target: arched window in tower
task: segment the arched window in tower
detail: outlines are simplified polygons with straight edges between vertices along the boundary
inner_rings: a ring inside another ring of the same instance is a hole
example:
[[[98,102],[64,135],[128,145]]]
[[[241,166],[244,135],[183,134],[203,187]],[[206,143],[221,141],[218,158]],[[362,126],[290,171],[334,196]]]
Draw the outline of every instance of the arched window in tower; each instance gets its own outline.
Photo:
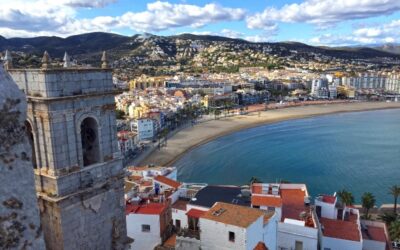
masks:
[[[84,119],[82,123],[81,124],[81,138],[82,146],[83,160],[84,166],[87,166],[100,162],[99,136],[98,129],[98,125],[95,119],[89,117],[85,119]]]
[[[27,121],[25,121],[25,127],[28,138],[29,143],[31,147],[31,152],[32,154],[31,159],[33,167],[36,169],[37,167],[36,155],[35,150],[34,138],[33,131],[31,124]]]

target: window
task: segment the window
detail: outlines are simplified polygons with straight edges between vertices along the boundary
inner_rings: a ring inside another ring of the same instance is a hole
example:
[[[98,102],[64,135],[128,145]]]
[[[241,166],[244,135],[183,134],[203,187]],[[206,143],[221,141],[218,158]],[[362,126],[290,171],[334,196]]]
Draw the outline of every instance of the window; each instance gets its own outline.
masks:
[[[84,166],[87,166],[100,162],[99,136],[98,135],[98,126],[96,120],[92,118],[88,117],[88,118],[84,119],[82,123],[81,124],[81,138],[82,148],[83,160]]]
[[[295,241],[295,250],[303,250],[303,242],[299,241]]]
[[[150,232],[150,225],[144,224],[142,226],[142,232]]]
[[[229,241],[231,242],[235,242],[235,233],[233,232],[229,232]]]
[[[25,125],[26,131],[28,138],[29,143],[31,147],[31,155],[32,153],[31,159],[33,166],[33,168],[37,168],[36,156],[35,149],[34,141],[33,130],[31,124],[27,121],[25,121]]]

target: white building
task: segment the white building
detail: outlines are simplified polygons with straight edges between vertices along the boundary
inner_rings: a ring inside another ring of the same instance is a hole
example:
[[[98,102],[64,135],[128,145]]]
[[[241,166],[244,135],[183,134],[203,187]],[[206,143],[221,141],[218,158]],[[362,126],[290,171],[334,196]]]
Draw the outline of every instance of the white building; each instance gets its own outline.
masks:
[[[131,245],[131,250],[153,250],[155,247],[163,242],[163,238],[165,238],[166,230],[171,219],[168,203],[148,203],[150,204],[138,205],[133,205],[127,204],[126,209],[127,217],[126,215],[127,229],[127,233],[130,238],[134,239],[134,241]]]
[[[318,230],[316,218],[310,206],[309,196],[305,184],[282,184],[254,183],[252,186],[252,195],[251,199],[252,207],[268,211],[275,211],[278,217],[277,238],[277,249],[281,250],[288,249],[317,249],[318,245]]]
[[[315,205],[316,211],[320,225],[321,245],[322,249],[338,250],[342,249],[355,250],[362,250],[362,242],[358,209],[340,206],[342,205],[338,203],[337,196],[321,195],[315,199]]]
[[[201,249],[210,250],[225,250],[238,249],[253,250],[260,242],[265,244],[270,249],[276,249],[276,215],[273,211],[268,213],[259,209],[250,208],[238,205],[217,202],[211,209],[203,214],[200,218],[200,233]]]
[[[137,119],[137,120],[131,123],[131,128],[132,130],[137,132],[138,136],[138,141],[148,140],[152,140],[154,138],[155,134],[155,125],[153,120],[152,119],[144,118],[140,118],[142,119]]]

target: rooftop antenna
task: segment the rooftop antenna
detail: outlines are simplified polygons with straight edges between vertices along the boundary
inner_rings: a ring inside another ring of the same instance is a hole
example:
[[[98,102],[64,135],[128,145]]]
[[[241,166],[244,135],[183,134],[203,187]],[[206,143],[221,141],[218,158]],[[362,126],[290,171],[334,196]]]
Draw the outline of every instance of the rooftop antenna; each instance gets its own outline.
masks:
[[[67,52],[65,52],[63,60],[64,62],[63,67],[66,68],[71,67],[71,63],[70,58]]]
[[[5,61],[4,66],[6,70],[12,69],[13,68],[12,61],[12,57],[10,52],[8,51],[10,50],[6,50],[4,60]]]
[[[50,57],[47,51],[45,51],[43,56],[42,59],[42,67],[40,68],[44,69],[48,69],[50,66]]]
[[[108,68],[107,57],[106,51],[103,51],[103,53],[101,59],[101,63],[102,61],[101,67],[102,69],[106,69]]]

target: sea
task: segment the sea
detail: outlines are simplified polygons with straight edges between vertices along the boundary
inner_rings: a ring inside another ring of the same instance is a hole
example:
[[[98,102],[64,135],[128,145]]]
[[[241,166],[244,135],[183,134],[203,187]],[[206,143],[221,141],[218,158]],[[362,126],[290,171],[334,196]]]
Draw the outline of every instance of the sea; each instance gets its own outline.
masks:
[[[400,185],[400,109],[344,113],[294,120],[285,121],[244,130],[213,140],[190,151],[177,161],[175,165],[178,169],[178,180],[186,182],[232,185],[248,185],[251,178],[255,177],[264,182],[276,182],[305,183],[311,196],[315,197],[319,194],[331,194],[342,189],[350,190],[358,204],[364,192],[371,192],[376,197],[377,205],[385,203],[393,203],[393,198],[388,192],[391,185]]]

